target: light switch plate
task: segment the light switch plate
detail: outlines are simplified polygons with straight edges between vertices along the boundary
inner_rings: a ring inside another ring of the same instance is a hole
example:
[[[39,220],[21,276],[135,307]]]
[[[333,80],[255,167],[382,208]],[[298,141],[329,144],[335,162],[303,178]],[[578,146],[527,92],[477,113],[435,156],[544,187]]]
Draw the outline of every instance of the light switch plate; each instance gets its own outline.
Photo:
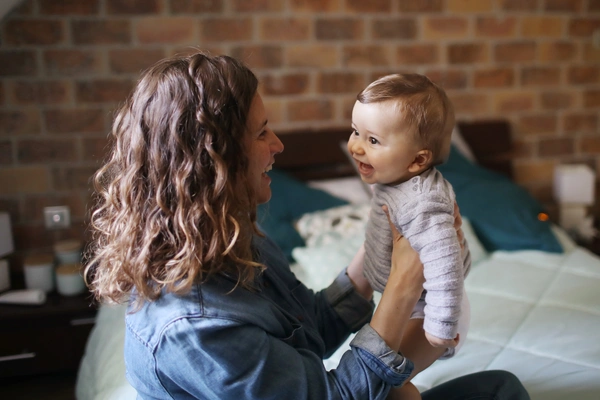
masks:
[[[44,215],[45,227],[48,229],[58,229],[69,228],[71,221],[70,216],[70,212],[69,207],[65,206],[56,206],[52,207],[44,207]]]

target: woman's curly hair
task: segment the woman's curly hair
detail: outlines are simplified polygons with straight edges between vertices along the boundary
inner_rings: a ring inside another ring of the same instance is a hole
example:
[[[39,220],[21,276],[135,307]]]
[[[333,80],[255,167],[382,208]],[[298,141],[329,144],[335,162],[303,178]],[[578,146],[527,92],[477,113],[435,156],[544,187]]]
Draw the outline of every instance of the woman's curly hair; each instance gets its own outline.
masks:
[[[161,60],[143,74],[136,87],[115,118],[111,134],[111,152],[106,163],[93,177],[96,205],[91,217],[92,240],[87,250],[86,280],[98,300],[119,303],[125,301],[134,287],[138,304],[157,299],[163,289],[177,293],[186,293],[195,282],[202,282],[219,273],[234,277],[240,286],[249,287],[255,276],[264,266],[252,260],[251,237],[256,232],[256,201],[245,180],[248,162],[244,146],[248,113],[258,85],[257,78],[247,67],[233,58],[196,53],[191,56]]]

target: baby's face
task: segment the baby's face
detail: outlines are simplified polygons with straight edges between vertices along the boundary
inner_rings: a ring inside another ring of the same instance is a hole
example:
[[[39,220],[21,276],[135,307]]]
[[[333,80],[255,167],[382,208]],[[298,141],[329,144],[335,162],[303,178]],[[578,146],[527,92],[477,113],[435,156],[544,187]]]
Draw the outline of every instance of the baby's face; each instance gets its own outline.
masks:
[[[412,131],[405,124],[391,101],[376,103],[364,104],[357,101],[354,106],[352,116],[352,126],[353,130],[348,142],[348,149],[355,161],[363,181],[369,184],[377,183],[382,184],[397,184],[405,181],[414,175],[408,169],[413,162],[417,153],[421,148],[414,141]]]

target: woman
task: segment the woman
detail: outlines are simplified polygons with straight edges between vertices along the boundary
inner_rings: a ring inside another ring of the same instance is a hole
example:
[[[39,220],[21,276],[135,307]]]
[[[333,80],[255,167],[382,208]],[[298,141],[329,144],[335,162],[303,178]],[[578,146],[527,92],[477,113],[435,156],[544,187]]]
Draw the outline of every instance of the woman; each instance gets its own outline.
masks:
[[[396,237],[390,279],[374,315],[371,289],[362,274],[362,251],[328,288],[315,294],[296,280],[279,248],[256,227],[256,206],[271,199],[268,172],[284,146],[269,127],[255,75],[239,62],[226,56],[212,57],[198,52],[188,57],[163,60],[145,72],[134,91],[116,117],[113,128],[111,157],[95,176],[98,205],[91,219],[94,237],[86,274],[91,288],[101,301],[130,303],[126,321],[125,357],[128,379],[141,398],[263,399],[326,398],[384,399],[392,385],[401,385],[411,373],[412,363],[397,352],[405,325],[424,280],[418,257],[403,238]],[[449,383],[436,398],[480,392],[501,398],[528,398],[518,379],[505,372],[491,372]],[[354,331],[358,332],[336,370],[326,371],[321,363]]]

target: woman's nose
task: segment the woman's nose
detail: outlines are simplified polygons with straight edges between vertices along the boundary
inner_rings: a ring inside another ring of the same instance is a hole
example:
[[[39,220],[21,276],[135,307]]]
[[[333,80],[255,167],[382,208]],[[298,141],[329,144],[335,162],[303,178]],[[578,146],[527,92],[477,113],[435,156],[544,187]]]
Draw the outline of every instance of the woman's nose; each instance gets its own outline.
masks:
[[[272,153],[277,154],[281,153],[284,149],[284,145],[283,144],[279,138],[274,132],[273,134],[273,138],[274,138],[271,144],[271,149]]]

